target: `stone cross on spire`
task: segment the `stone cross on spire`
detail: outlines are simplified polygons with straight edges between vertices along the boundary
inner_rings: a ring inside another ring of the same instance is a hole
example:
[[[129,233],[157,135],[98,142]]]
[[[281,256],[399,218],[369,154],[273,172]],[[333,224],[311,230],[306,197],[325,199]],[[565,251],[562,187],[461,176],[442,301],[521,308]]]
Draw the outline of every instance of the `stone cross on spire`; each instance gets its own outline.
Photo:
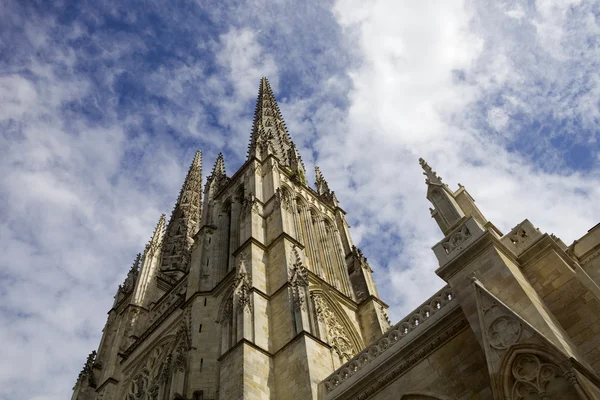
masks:
[[[419,158],[419,163],[423,169],[424,170],[423,175],[427,176],[426,177],[426,183],[429,184],[437,184],[442,185],[442,181],[441,177],[438,177],[436,173],[423,158]]]

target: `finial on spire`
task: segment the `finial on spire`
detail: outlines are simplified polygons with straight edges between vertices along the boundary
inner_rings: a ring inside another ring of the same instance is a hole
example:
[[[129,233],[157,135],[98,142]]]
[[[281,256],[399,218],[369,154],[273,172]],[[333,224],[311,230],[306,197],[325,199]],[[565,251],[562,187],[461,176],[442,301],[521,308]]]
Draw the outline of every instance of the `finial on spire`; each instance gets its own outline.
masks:
[[[328,184],[318,166],[315,166],[315,171],[316,177],[315,186],[319,195],[328,194],[331,192],[329,188]]]
[[[442,180],[440,176],[439,178],[436,173],[423,158],[419,158],[419,163],[423,169],[424,170],[423,174],[426,176],[426,183],[429,184],[442,184]]]

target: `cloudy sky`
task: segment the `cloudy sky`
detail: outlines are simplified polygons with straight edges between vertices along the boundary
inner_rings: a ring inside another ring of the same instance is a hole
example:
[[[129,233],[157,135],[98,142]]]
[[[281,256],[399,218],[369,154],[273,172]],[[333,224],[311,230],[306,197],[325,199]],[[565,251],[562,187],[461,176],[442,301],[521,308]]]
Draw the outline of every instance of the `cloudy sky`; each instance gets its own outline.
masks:
[[[397,321],[444,284],[435,275],[436,261],[430,248],[443,237],[429,214],[418,157],[424,157],[453,189],[463,183],[486,216],[505,233],[526,217],[544,232],[554,233],[569,244],[600,221],[600,146],[598,142],[600,85],[599,1],[547,0],[512,1],[286,0],[224,1],[152,0],[54,2],[6,0],[0,4],[0,255],[0,399],[67,399],[88,353],[96,348],[117,284],[121,283],[136,253],[143,249],[162,211],[169,214],[195,150],[203,150],[206,177],[219,151],[223,151],[230,175],[244,162],[260,76],[269,77],[289,129],[310,172],[318,164],[347,211],[354,239],[370,260],[383,300],[389,303],[392,320]]]

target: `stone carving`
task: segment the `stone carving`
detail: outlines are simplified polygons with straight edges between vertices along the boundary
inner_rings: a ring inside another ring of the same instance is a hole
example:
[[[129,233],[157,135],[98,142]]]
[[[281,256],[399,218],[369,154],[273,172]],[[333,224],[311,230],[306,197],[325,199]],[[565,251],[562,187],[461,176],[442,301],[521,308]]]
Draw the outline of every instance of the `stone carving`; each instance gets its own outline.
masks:
[[[514,317],[504,316],[500,316],[491,323],[486,332],[490,346],[497,349],[506,349],[515,343],[519,341],[521,333],[521,325]]]
[[[388,348],[400,340],[410,332],[418,328],[421,323],[435,313],[439,312],[447,304],[455,298],[447,285],[421,306],[412,314],[391,328],[373,344],[363,350],[352,358],[336,372],[324,380],[325,387],[327,392],[331,392],[340,384],[358,371],[363,368]],[[406,361],[395,369],[399,370],[390,377],[386,376],[385,380],[390,381],[400,373],[405,371],[411,366],[422,359],[431,349],[426,348]],[[454,331],[452,328],[444,333],[450,335],[468,324],[465,318],[458,323]],[[434,348],[447,339],[443,335],[436,339],[431,346]],[[319,308],[315,300],[315,308],[319,314]]]
[[[255,213],[258,213],[258,201],[256,198],[253,193],[250,193],[242,199],[240,210],[240,218],[243,218],[250,214],[251,211]]]
[[[167,343],[155,349],[151,355],[134,373],[129,385],[128,393],[126,397],[127,400],[153,400],[158,399],[160,395],[165,389],[165,385],[168,379],[168,374],[171,368],[171,349],[172,343]]]
[[[233,314],[233,303],[231,298],[229,298],[225,305],[222,317],[220,323],[231,323]]]
[[[274,196],[275,196],[275,205],[277,206],[281,205],[283,209],[288,210],[288,211],[292,209],[292,201],[290,197],[288,192],[285,190],[280,188],[276,188]]]
[[[325,326],[327,339],[342,362],[349,360],[357,351],[352,344],[348,337],[344,328],[338,320],[335,314],[328,306],[326,302],[321,295],[312,292],[311,295],[315,308],[316,313],[318,320],[322,321]]]
[[[577,384],[577,380],[574,374],[565,373],[562,369],[555,364],[546,361],[534,354],[520,354],[514,360],[511,367],[513,382],[510,395],[512,400],[533,399],[556,400],[567,400],[579,398],[574,389],[573,386]]]
[[[514,247],[518,247],[522,244],[529,239],[529,236],[523,228],[519,228],[513,233],[509,236],[509,240],[516,246]]]
[[[292,267],[289,272],[289,278],[292,288],[292,296],[295,310],[307,311],[306,300],[306,292],[308,285],[308,271],[302,262],[300,256],[296,247],[294,245],[291,263],[292,263]]]
[[[461,244],[468,238],[471,236],[471,233],[465,224],[460,229],[452,234],[447,238],[440,243],[447,255],[455,251],[462,250]]]
[[[151,312],[149,320],[150,326],[146,328],[142,335],[138,338],[122,352],[121,357],[126,358],[154,331],[175,309],[183,304],[185,300],[185,292],[187,288],[187,278],[182,280],[180,285],[175,289],[172,290],[170,295],[163,299]]]
[[[315,186],[318,194],[320,198],[328,204],[333,206],[337,206],[338,202],[334,191],[330,190],[328,184],[319,168],[320,167],[315,167],[315,171],[316,177]]]
[[[508,348],[519,341],[522,333],[522,326],[515,316],[509,314],[492,298],[486,295],[482,288],[477,287],[479,293],[480,303],[482,310],[484,329],[489,345],[493,348],[499,350],[503,350]]]
[[[242,254],[239,261],[236,275],[233,284],[233,296],[236,303],[238,313],[244,311],[250,313],[252,312],[252,303],[250,293],[251,284],[250,283],[251,276],[247,271],[246,262]]]
[[[92,351],[87,358],[86,362],[83,368],[78,377],[76,385],[80,383],[85,384],[91,387],[96,387],[96,383],[95,378],[93,372],[93,368],[95,364],[97,355],[96,351]]]

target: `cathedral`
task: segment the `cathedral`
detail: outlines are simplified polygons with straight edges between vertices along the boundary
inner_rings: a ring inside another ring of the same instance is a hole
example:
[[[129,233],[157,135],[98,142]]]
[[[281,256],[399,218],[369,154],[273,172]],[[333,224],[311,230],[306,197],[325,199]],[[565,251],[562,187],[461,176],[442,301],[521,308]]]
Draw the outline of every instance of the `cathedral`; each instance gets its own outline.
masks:
[[[463,185],[452,191],[423,159],[419,160],[426,178],[424,192],[432,206],[430,214],[441,230],[440,241],[432,247],[440,265],[435,272],[447,284],[392,327],[386,311],[388,306],[379,297],[366,256],[353,243],[343,208],[317,167],[314,188],[308,185],[303,162],[289,134],[267,79],[261,79],[246,163],[229,177],[221,153],[202,187],[202,153],[195,155],[169,220],[163,214],[142,254],[138,254],[114,298],[98,349],[90,354],[76,382],[71,400],[277,400],[296,399],[453,400],[464,399],[527,400],[600,399],[600,223],[568,246],[559,238],[542,232],[526,219],[504,235],[483,215]]]

